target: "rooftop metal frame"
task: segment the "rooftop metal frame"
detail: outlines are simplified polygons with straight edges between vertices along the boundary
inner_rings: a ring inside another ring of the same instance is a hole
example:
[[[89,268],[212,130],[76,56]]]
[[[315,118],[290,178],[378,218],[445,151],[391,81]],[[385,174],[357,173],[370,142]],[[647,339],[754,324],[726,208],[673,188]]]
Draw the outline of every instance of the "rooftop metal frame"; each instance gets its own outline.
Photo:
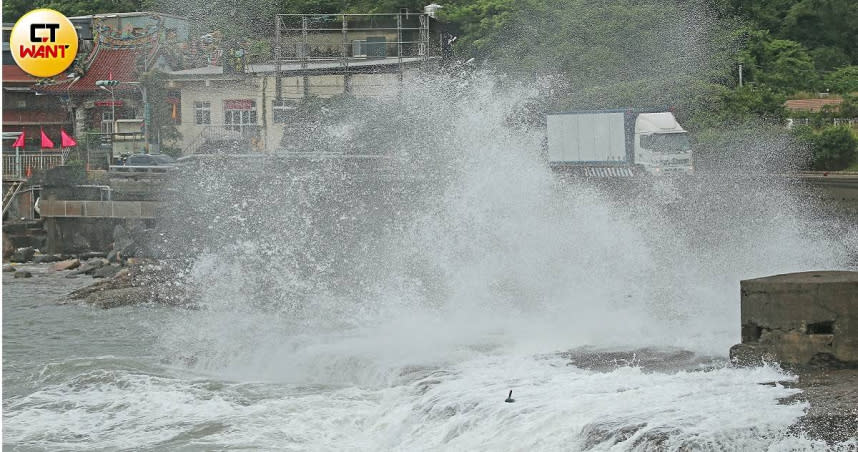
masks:
[[[309,64],[315,62],[339,62],[339,71],[348,75],[352,70],[352,63],[371,59],[396,64],[400,77],[405,65],[405,58],[412,59],[417,56],[422,63],[430,60],[430,15],[402,12],[379,14],[275,14],[275,41],[276,91],[279,99],[282,85],[281,75],[283,63],[300,63],[302,71],[308,69]],[[384,56],[352,55],[353,41],[368,42],[352,38],[365,36],[367,32],[377,32],[381,34],[396,34],[396,41],[375,42],[374,46],[384,46]],[[320,36],[329,37],[335,33],[341,34],[338,54],[330,55],[314,54],[313,45],[325,44]],[[391,57],[387,56],[388,45],[395,45],[395,55]]]

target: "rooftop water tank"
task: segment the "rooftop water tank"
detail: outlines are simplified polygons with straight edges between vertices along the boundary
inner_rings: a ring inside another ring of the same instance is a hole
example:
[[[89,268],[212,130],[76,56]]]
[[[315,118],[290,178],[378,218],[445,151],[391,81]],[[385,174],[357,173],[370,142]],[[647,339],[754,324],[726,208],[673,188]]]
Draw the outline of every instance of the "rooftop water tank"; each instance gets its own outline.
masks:
[[[443,7],[439,4],[433,3],[424,7],[424,13],[428,15],[429,17],[434,18],[436,17],[436,12]]]

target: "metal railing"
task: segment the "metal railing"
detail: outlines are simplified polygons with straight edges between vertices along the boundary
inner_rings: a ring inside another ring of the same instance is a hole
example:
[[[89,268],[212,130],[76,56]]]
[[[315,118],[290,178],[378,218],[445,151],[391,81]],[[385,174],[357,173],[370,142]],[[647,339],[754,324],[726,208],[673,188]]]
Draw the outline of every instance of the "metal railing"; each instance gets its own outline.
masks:
[[[163,204],[156,201],[91,201],[69,200],[42,200],[40,204],[40,216],[45,217],[76,218],[132,218],[151,219],[156,218],[158,210]]]
[[[36,154],[22,154],[17,156],[4,154],[2,157],[2,178],[7,179],[15,178],[20,179],[28,177],[33,171],[49,169],[59,166],[61,166],[66,162],[63,153],[53,152],[52,153]]]
[[[858,118],[788,118],[788,127],[801,125],[824,124],[832,124],[836,126],[844,125],[845,126],[850,126],[854,128],[858,128]]]
[[[347,68],[356,61],[370,59],[390,59],[401,64],[404,58],[416,58],[427,61],[430,56],[430,41],[429,18],[428,14],[404,13],[389,14],[277,14],[275,20],[275,61],[279,65],[285,62],[298,62],[304,70],[310,62],[339,62],[340,67]]]
[[[257,124],[223,124],[219,125],[210,125],[202,127],[198,136],[193,140],[191,145],[186,149],[185,154],[216,152],[229,148],[236,152],[254,152],[264,150],[264,139],[262,126]]]

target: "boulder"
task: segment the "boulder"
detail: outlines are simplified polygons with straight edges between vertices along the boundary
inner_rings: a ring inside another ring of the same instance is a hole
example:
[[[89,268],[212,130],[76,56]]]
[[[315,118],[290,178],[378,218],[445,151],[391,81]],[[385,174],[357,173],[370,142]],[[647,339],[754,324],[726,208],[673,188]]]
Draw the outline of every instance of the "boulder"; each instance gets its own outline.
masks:
[[[30,278],[34,275],[28,271],[16,271],[14,274],[14,278]]]
[[[92,266],[96,268],[100,268],[104,266],[109,264],[108,260],[106,258],[102,257],[94,257],[85,261],[85,264]]]
[[[2,271],[5,272],[14,272],[16,271],[15,267],[9,264],[5,264],[4,266],[3,264]]]
[[[71,275],[90,274],[101,266],[92,265],[88,263],[82,263],[79,267],[69,274]]]
[[[83,260],[90,261],[97,258],[105,258],[107,255],[107,253],[96,251],[87,251],[89,252],[81,253],[78,257]]]
[[[53,271],[58,271],[71,270],[76,268],[80,266],[80,261],[77,259],[70,259],[54,263],[52,267]]]
[[[57,262],[62,260],[60,256],[56,255],[49,254],[45,255],[40,255],[34,256],[33,261],[35,263],[48,263]]]
[[[92,258],[81,264],[75,271],[70,274],[74,275],[83,274],[87,274],[92,275],[96,270],[101,268],[108,264],[107,260],[102,258]]]
[[[118,251],[114,249],[110,251],[107,255],[106,259],[111,263],[117,263],[121,261],[120,255]]]
[[[121,267],[117,265],[106,265],[93,271],[92,276],[95,278],[108,278],[113,276],[118,273],[121,269]]]
[[[35,254],[35,249],[32,247],[26,247],[24,248],[20,248],[15,251],[12,256],[10,260],[13,262],[28,262],[32,260]]]

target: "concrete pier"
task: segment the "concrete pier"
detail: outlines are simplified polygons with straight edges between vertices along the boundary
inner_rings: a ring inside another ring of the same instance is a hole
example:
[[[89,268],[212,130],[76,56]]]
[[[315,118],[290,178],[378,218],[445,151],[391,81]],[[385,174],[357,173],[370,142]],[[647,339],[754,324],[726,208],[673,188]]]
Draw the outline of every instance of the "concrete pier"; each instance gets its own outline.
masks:
[[[741,362],[752,364],[764,359],[796,366],[845,367],[858,367],[858,272],[838,271],[820,271],[786,274],[741,281],[741,301],[742,343],[731,348],[731,357]]]

